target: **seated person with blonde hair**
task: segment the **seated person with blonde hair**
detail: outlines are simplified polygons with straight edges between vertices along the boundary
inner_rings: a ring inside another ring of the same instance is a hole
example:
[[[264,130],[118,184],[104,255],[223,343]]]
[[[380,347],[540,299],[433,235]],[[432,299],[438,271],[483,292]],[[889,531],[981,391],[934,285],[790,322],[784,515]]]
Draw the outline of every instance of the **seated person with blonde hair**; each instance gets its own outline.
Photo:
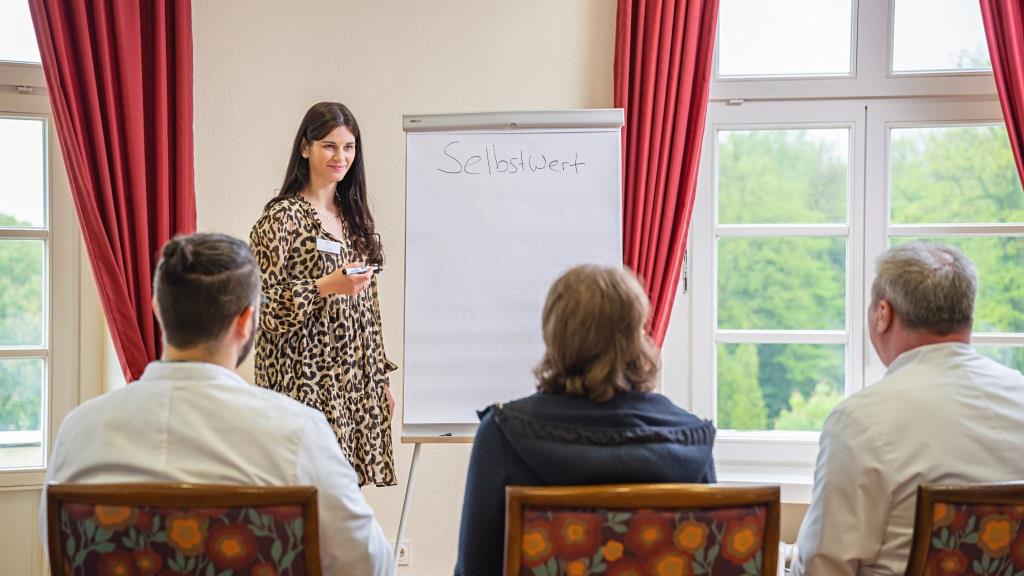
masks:
[[[571,485],[654,482],[715,482],[712,454],[715,427],[671,403],[667,398],[654,392],[659,364],[658,354],[644,331],[650,305],[642,287],[631,273],[615,268],[586,265],[573,268],[556,281],[548,293],[542,317],[546,352],[536,370],[538,393],[506,404],[494,404],[480,413],[481,419],[471,455],[461,523],[456,574],[470,576],[503,573],[505,487],[509,485]]]

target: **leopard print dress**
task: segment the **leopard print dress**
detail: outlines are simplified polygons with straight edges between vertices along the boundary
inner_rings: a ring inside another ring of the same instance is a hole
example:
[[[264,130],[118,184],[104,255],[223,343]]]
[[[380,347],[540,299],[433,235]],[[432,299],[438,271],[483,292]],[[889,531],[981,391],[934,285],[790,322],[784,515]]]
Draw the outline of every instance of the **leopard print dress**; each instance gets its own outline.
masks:
[[[348,239],[338,239],[324,229],[314,208],[303,197],[293,197],[275,204],[261,216],[250,233],[251,246],[261,271],[264,300],[255,354],[255,379],[257,385],[280,392],[321,411],[333,428],[343,452],[357,472],[361,485],[391,486],[396,484],[392,446],[391,419],[385,389],[389,384],[388,373],[398,368],[385,355],[383,341],[376,274],[366,289],[354,296],[335,295],[321,296],[314,282],[345,263],[363,260],[363,255],[355,253]],[[318,238],[341,243],[340,254],[318,249]]]

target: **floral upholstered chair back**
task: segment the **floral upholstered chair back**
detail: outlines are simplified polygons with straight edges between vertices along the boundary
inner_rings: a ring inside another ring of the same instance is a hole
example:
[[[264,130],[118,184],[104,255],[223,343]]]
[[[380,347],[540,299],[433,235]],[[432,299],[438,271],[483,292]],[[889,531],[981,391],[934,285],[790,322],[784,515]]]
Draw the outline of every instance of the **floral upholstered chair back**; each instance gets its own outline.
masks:
[[[321,575],[317,534],[317,510],[316,491],[314,487],[258,487],[158,484],[50,484],[47,489],[47,526],[51,573],[55,576],[195,575],[200,576],[317,576]]]
[[[906,575],[938,575],[985,574],[1017,576],[1024,573],[1024,482],[954,486],[927,484],[919,485],[912,548]]]
[[[608,576],[686,575],[699,574],[714,576],[775,576],[777,563],[779,534],[779,490],[778,486],[756,487],[727,487],[712,485],[673,484],[635,484],[579,487],[509,487],[507,492],[505,565],[507,576],[579,576],[597,574]]]

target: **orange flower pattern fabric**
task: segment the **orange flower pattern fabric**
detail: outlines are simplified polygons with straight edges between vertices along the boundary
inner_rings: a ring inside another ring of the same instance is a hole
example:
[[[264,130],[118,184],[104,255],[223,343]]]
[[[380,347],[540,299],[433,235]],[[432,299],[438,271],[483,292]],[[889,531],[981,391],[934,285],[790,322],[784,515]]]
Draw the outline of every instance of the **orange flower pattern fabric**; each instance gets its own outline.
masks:
[[[632,515],[627,522],[627,531],[625,537],[626,543],[629,548],[637,551],[646,556],[650,556],[668,542],[672,531],[669,519],[662,513],[640,511]]]
[[[103,556],[100,560],[97,573],[101,576],[134,576],[134,564],[132,556],[126,552],[116,551]]]
[[[208,518],[190,514],[172,514],[167,520],[167,541],[176,551],[186,557],[195,556],[202,551],[208,527]]]
[[[930,568],[932,573],[939,575],[960,575],[965,573],[968,567],[968,561],[965,555],[958,550],[942,550],[935,556],[934,563]]]
[[[955,520],[956,514],[955,507],[949,504],[939,502],[933,508],[933,525],[937,527],[949,526]]]
[[[247,525],[239,522],[235,523],[218,525],[211,529],[209,537],[206,543],[206,550],[214,565],[220,569],[238,570],[251,565],[258,555],[257,543],[254,535]]]
[[[606,562],[614,562],[622,558],[624,550],[624,547],[622,543],[616,540],[610,540],[604,544],[603,554]]]
[[[67,503],[60,510],[61,544],[65,557],[65,571],[69,574],[100,574],[106,576],[152,576],[172,574],[277,576],[283,574],[302,576],[306,573],[303,537],[305,527],[301,506],[242,508],[173,509],[158,507],[120,507]]]
[[[607,572],[608,576],[646,576],[646,571],[643,564],[631,559],[630,559],[619,562],[609,565]]]
[[[938,576],[952,576],[970,574],[984,574],[1011,575],[1024,574],[1024,520],[1023,509],[1018,505],[993,506],[944,503],[935,503],[932,510],[933,529],[927,554],[927,574]]]
[[[704,523],[692,521],[685,521],[675,530],[674,541],[675,545],[680,549],[691,554],[706,547],[709,530],[708,526]]]
[[[655,576],[689,576],[693,574],[692,559],[690,556],[673,548],[666,548],[657,554],[650,562],[649,573]]]
[[[594,554],[601,544],[600,537],[601,520],[592,514],[579,514],[565,513],[557,516],[553,522],[554,532],[556,536],[556,549],[560,556],[568,558],[588,557]]]
[[[137,510],[130,507],[97,505],[94,510],[94,514],[96,522],[99,527],[113,531],[117,531],[122,529],[137,520],[138,514]]]
[[[277,570],[273,564],[268,562],[267,561],[254,565],[250,573],[253,576],[278,576]]]
[[[729,523],[724,536],[724,545],[722,551],[723,555],[735,564],[743,564],[750,560],[759,549],[762,538],[763,523],[758,524],[756,518],[748,517]]]
[[[159,573],[163,565],[163,560],[156,552],[149,548],[133,550],[132,554],[137,574],[147,576]]]
[[[701,574],[729,576],[763,575],[762,552],[767,511],[762,505],[729,509],[628,510],[546,508],[525,508],[523,519],[521,576],[560,576],[600,574],[610,576],[687,576]]]
[[[535,521],[527,524],[523,530],[522,540],[523,562],[528,568],[546,564],[554,553],[554,545],[550,523],[543,521]]]

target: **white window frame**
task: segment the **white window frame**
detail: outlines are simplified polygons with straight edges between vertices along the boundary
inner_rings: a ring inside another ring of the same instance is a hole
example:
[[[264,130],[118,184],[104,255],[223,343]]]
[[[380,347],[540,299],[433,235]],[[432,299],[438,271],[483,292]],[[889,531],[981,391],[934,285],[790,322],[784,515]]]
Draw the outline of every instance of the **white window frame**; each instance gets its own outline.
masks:
[[[687,252],[686,282],[680,282],[673,321],[664,345],[663,392],[704,418],[716,419],[715,395],[716,341],[743,342],[843,343],[846,347],[846,395],[853,393],[883,377],[884,371],[864,329],[875,258],[887,247],[890,233],[897,231],[906,235],[1024,235],[1024,227],[1013,225],[892,226],[888,222],[888,137],[890,127],[921,125],[991,124],[1003,122],[991,72],[894,73],[890,70],[894,0],[854,0],[852,74],[846,77],[718,78],[717,51],[702,150],[700,172]],[[717,132],[721,129],[828,127],[851,127],[851,154],[847,220],[845,225],[719,226],[715,212]],[[715,317],[717,280],[713,258],[716,236],[818,236],[847,233],[846,330],[819,332],[718,331]],[[768,482],[781,484],[783,502],[809,503],[818,443],[817,432],[754,432],[720,431],[716,440],[715,455],[719,481],[730,483]],[[1024,345],[1023,334],[977,334],[974,343]],[[887,26],[876,25],[884,17]]]
[[[0,469],[0,490],[24,488],[37,489],[43,482],[52,440],[63,417],[79,402],[79,280],[80,276],[79,231],[45,86],[41,65],[0,62],[0,115],[39,118],[46,122],[47,168],[46,229],[0,230],[0,238],[36,238],[46,240],[45,261],[46,294],[44,305],[45,338],[43,348],[0,349],[0,358],[20,357],[45,358],[42,427],[43,458],[40,466]]]

